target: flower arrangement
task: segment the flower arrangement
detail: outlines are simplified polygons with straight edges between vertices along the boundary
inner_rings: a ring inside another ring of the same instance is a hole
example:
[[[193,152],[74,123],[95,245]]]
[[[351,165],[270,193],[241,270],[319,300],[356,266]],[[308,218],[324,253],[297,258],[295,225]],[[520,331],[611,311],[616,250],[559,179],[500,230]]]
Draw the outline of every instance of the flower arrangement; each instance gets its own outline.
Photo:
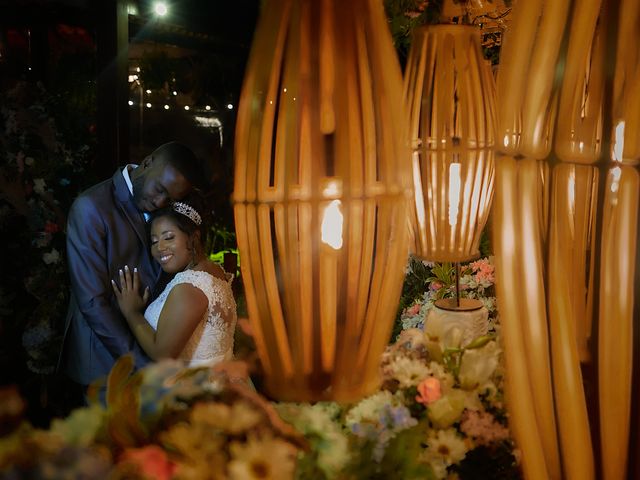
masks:
[[[60,129],[55,118],[65,117],[64,126],[72,128],[70,116],[59,111],[65,102],[64,98],[49,94],[41,84],[18,82],[14,88],[4,92],[0,98],[0,213],[0,224],[12,233],[2,263],[3,281],[0,285],[0,297],[16,298],[12,308],[8,302],[3,302],[2,321],[5,329],[22,338],[28,369],[39,374],[51,373],[55,367],[60,342],[61,326],[68,303],[68,283],[64,258],[65,248],[65,212],[81,187],[80,183],[91,155],[92,134],[88,131],[83,136],[80,129],[74,131],[72,136]],[[12,360],[22,356],[14,352]]]
[[[234,364],[227,365],[225,370],[213,371],[207,368],[188,369],[179,361],[167,360],[152,365],[132,375],[133,361],[132,356],[123,356],[115,366],[108,377],[105,408],[98,401],[75,411],[64,420],[54,420],[49,430],[37,430],[23,423],[8,435],[0,439],[0,468],[9,478],[164,479],[283,479],[292,478],[296,465],[296,453],[307,445],[301,435],[278,417],[270,403],[261,397],[233,372]]]
[[[424,328],[425,319],[434,302],[442,298],[451,298],[455,296],[455,266],[450,263],[433,263],[420,260],[414,257],[410,257],[406,273],[399,313],[394,331],[396,335],[402,330],[409,328]],[[494,283],[494,267],[489,256],[461,266],[460,289],[461,296],[480,300],[489,312],[489,332],[496,332],[499,328],[497,313]]]
[[[323,404],[277,404],[276,408],[283,418],[291,423],[303,433],[311,446],[310,452],[302,452],[296,478],[365,478],[369,479],[400,478],[406,479],[489,478],[518,479],[520,475],[516,451],[510,436],[502,394],[502,372],[500,366],[500,349],[496,340],[489,336],[478,339],[464,348],[448,347],[442,344],[434,345],[420,329],[408,329],[403,332],[397,342],[388,348],[383,361],[383,386],[381,390],[353,405]],[[456,357],[449,362],[446,357]]]
[[[301,454],[296,478],[373,478],[434,479],[453,478],[512,479],[520,477],[516,450],[511,439],[503,397],[503,377],[497,318],[493,293],[493,266],[487,257],[463,266],[460,282],[465,296],[481,299],[492,315],[491,332],[463,346],[451,326],[441,322],[425,322],[426,314],[436,299],[453,295],[454,267],[449,264],[431,264],[412,258],[408,268],[403,299],[401,330],[396,341],[387,348],[382,360],[382,389],[354,405],[339,405],[335,403],[304,404],[286,403],[275,405],[278,412],[301,431],[311,446],[310,451]]]

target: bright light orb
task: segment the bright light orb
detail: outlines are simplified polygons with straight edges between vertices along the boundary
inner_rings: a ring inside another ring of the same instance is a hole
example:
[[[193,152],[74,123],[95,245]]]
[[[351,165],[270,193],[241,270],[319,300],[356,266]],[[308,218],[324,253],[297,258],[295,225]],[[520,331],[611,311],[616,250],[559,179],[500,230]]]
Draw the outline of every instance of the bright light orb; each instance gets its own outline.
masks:
[[[233,108],[233,104],[229,103],[228,105],[227,103],[227,108],[230,110],[234,109]]]
[[[156,15],[161,16],[165,16],[168,12],[168,8],[166,3],[162,2],[156,2],[154,5],[154,11]]]

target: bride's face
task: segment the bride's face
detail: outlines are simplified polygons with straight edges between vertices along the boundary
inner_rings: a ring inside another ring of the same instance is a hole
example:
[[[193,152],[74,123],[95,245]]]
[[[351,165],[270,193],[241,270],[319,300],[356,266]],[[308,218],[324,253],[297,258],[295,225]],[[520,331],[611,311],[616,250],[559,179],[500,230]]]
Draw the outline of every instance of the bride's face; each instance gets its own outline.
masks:
[[[184,270],[189,264],[192,259],[191,242],[188,234],[179,229],[177,225],[168,217],[165,216],[154,219],[151,228],[151,251],[152,255],[159,263],[164,271],[168,273],[176,273]]]

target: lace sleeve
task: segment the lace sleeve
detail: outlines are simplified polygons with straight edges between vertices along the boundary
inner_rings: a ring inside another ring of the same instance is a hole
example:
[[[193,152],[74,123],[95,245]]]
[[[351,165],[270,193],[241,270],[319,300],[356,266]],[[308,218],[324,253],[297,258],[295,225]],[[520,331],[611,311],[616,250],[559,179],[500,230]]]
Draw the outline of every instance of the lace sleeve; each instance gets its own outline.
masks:
[[[230,281],[225,281],[206,272],[202,271],[187,270],[178,273],[174,279],[174,284],[188,283],[199,289],[206,295],[209,302],[208,311],[209,320],[211,320],[212,314],[216,306],[221,310],[221,314],[225,319],[229,319],[230,313],[235,310],[235,303],[231,289]]]

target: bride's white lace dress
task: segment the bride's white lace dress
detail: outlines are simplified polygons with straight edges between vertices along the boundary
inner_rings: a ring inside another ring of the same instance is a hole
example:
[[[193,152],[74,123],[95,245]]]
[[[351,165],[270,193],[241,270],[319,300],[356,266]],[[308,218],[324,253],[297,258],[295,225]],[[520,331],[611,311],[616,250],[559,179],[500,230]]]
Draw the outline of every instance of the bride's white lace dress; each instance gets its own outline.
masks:
[[[156,331],[160,313],[172,288],[180,283],[188,283],[200,289],[208,297],[208,306],[206,312],[178,358],[186,361],[191,366],[212,365],[218,362],[231,359],[233,354],[234,334],[237,319],[236,312],[236,305],[231,286],[232,277],[227,280],[223,280],[203,271],[187,270],[176,274],[163,291],[146,309],[144,316],[153,329]]]

